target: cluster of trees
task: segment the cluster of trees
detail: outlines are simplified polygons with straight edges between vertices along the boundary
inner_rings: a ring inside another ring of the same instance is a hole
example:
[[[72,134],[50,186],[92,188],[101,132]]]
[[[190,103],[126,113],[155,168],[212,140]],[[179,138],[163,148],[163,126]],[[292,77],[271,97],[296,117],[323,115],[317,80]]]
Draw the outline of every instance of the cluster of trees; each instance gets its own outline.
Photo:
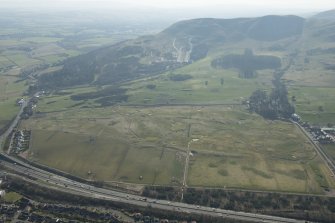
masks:
[[[287,89],[285,85],[281,80],[281,78],[290,65],[287,66],[287,67],[281,70],[276,70],[274,73],[274,78],[273,83],[274,87],[269,95],[263,90],[257,90],[253,92],[249,99],[249,108],[250,110],[259,114],[265,118],[271,119],[284,118],[290,118],[295,111],[294,106],[289,102],[288,97],[288,93]]]
[[[191,61],[195,61],[203,58],[206,57],[209,50],[209,46],[205,43],[200,43],[202,44],[199,44],[193,47],[190,57]]]
[[[169,79],[173,81],[184,81],[192,78],[192,76],[187,74],[171,74],[170,76],[169,74]]]
[[[60,205],[49,205],[43,204],[45,205],[40,205],[33,207],[34,211],[41,211],[57,216],[63,216],[63,218],[67,218],[81,222],[102,222],[117,223],[121,223],[123,219],[119,220],[118,221],[118,216],[109,212],[100,212],[92,210],[89,210],[85,208],[75,207],[64,207]]]
[[[22,115],[21,113],[21,118],[26,119],[27,119],[31,116],[33,115],[33,110],[34,104],[35,106],[38,102],[38,99],[35,97],[34,97],[30,99],[27,105],[27,107],[26,105],[23,109]]]
[[[84,93],[73,95],[72,94],[70,98],[75,101],[78,101],[92,99],[96,99],[95,102],[100,104],[102,106],[109,106],[113,105],[117,103],[124,102],[128,100],[128,95],[126,95],[127,89],[122,88],[115,86],[111,86],[97,91]]]
[[[156,199],[169,200],[176,201],[180,200],[181,196],[181,195],[175,188],[171,187],[167,187],[159,186],[161,187],[151,186],[146,186],[142,193],[142,196],[148,197]]]
[[[124,60],[113,64],[108,64],[104,67],[99,76],[96,82],[98,84],[114,83],[118,83],[126,81],[135,79],[142,76],[152,76],[177,67],[181,66],[173,62],[169,61],[156,62],[149,64],[141,64],[138,58],[132,57],[128,61]]]
[[[128,100],[128,95],[123,94],[121,95],[114,95],[101,98],[94,101],[94,102],[98,103],[103,107],[110,106],[114,105],[118,103],[125,102]]]
[[[126,93],[127,89],[122,88],[115,86],[111,86],[107,87],[97,91],[82,93],[73,95],[72,94],[70,98],[75,101],[85,100],[90,99],[94,99],[107,96],[116,95],[122,95]]]
[[[235,68],[239,70],[239,76],[242,78],[253,78],[257,70],[268,69],[276,69],[281,67],[281,62],[280,58],[273,56],[266,56],[262,55],[260,56],[254,55],[252,49],[245,49],[244,55],[237,55],[233,54],[218,58],[212,61],[211,65],[216,68],[223,68],[227,69],[231,68]]]
[[[147,87],[145,88],[151,89],[149,90],[153,90],[156,89],[156,85],[154,84],[149,84],[145,86]]]
[[[265,118],[271,119],[275,119],[280,117],[284,118],[288,118],[293,114],[295,110],[294,108],[289,102],[287,98],[287,91],[284,89],[276,89],[275,87],[269,95],[263,90],[256,90],[251,96],[249,100],[249,109],[259,114]]]
[[[216,208],[221,208],[238,211],[243,211],[276,215],[285,217],[300,218],[308,220],[327,222],[334,222],[335,218],[335,198],[327,197],[310,196],[302,195],[288,195],[276,193],[260,192],[234,191],[228,191],[220,189],[198,189],[188,188],[184,193],[184,197],[183,201],[190,204],[194,204]],[[144,188],[143,195],[158,199],[165,199],[177,201],[180,201],[180,192],[179,188],[165,187],[157,187],[152,186]]]
[[[95,61],[91,59],[89,60],[87,54],[82,56],[74,57],[69,59],[65,61],[62,69],[57,71],[42,75],[39,77],[38,84],[41,88],[50,88],[52,89],[60,87],[64,87],[83,84],[91,83],[94,79],[96,65]]]
[[[146,50],[140,46],[136,45],[126,45],[119,43],[110,47],[98,49],[89,53],[68,59],[63,62],[63,68],[54,72],[40,76],[38,84],[39,84],[40,88],[57,88],[85,84],[95,84],[102,85],[118,83],[125,81],[132,80],[145,75],[148,76],[157,74],[177,67],[181,65],[172,61],[158,61],[146,64],[141,62],[140,60],[145,54]]]

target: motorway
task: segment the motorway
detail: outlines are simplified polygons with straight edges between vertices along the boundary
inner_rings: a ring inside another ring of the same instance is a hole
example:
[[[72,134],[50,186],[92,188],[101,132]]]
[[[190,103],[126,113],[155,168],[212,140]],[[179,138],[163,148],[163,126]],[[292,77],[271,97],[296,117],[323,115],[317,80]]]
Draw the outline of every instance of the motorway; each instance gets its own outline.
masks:
[[[112,190],[96,187],[88,184],[82,183],[48,172],[32,166],[22,161],[16,159],[5,154],[0,155],[0,164],[8,168],[13,170],[18,174],[22,176],[28,176],[31,178],[37,178],[39,185],[52,188],[58,187],[63,191],[88,197],[106,200],[143,207],[150,207],[156,209],[165,210],[182,213],[212,216],[220,218],[227,218],[252,222],[285,222],[292,223],[305,222],[305,221],[272,216],[226,210],[207,207],[163,200],[152,199],[140,196]]]
[[[113,190],[96,187],[89,184],[81,183],[65,177],[41,169],[33,166],[14,157],[10,156],[3,152],[2,145],[4,141],[17,124],[23,111],[26,102],[21,108],[15,119],[5,133],[0,136],[0,144],[1,148],[0,157],[0,164],[8,169],[12,170],[25,179],[29,180],[25,177],[34,178],[38,184],[47,188],[57,188],[72,194],[79,194],[83,196],[100,199],[108,200],[121,203],[133,205],[141,207],[150,207],[156,209],[165,210],[182,213],[204,215],[222,218],[226,218],[254,222],[269,222],[273,223],[282,222],[293,223],[306,222],[303,220],[299,220],[272,216],[227,210],[187,204],[179,202],[172,202],[164,200],[157,200]]]

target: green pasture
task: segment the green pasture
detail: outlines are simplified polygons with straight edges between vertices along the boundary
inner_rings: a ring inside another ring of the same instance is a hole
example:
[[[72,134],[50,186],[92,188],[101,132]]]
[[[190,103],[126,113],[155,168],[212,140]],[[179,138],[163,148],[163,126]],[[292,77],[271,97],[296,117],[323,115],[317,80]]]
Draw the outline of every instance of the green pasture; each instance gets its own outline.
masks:
[[[271,159],[267,161],[264,157],[256,156],[259,154],[255,154],[252,156],[232,156],[202,155],[196,156],[192,159],[188,184],[194,186],[224,187],[229,188],[237,188],[263,190],[304,192],[308,191],[307,177],[304,166],[298,163],[278,160],[274,161]],[[314,179],[313,185],[318,184]],[[318,185],[318,187],[318,193],[320,190]]]
[[[5,101],[0,101],[0,129],[1,129],[7,125],[16,115],[20,108],[15,104],[16,100],[14,99],[9,99]]]
[[[293,86],[289,88],[289,93],[290,100],[294,95],[296,100],[294,104],[296,108],[296,112],[302,117],[303,121],[307,121],[313,124],[321,125],[325,125],[329,123],[335,124],[335,103],[334,99],[335,93],[335,87],[318,87],[300,86],[294,87]]]
[[[112,35],[110,36],[93,36],[90,38],[85,39],[78,42],[77,44],[78,48],[82,50],[91,49],[99,47],[106,45],[111,45],[116,43],[125,39],[127,35]],[[134,36],[130,36],[127,38],[134,38]]]
[[[98,90],[94,87],[87,87],[83,86],[85,87],[70,88],[66,90],[59,91],[47,96],[43,96],[39,101],[37,106],[36,111],[41,112],[48,112],[61,111],[71,109],[77,109],[84,106],[87,107],[94,107],[98,105],[93,102],[93,100],[81,101],[75,101],[71,100],[70,96],[76,94],[84,93],[93,91]]]
[[[263,120],[257,116],[247,115],[239,118],[235,117],[231,119],[227,116],[222,118],[221,127],[216,127],[214,131],[206,133],[206,129],[210,129],[204,123],[193,125],[191,129],[193,137],[198,139],[198,141],[192,142],[190,147],[193,152],[189,174],[188,184],[195,186],[203,185],[216,187],[226,187],[298,192],[319,193],[323,193],[323,187],[335,187],[333,179],[330,179],[330,172],[317,155],[312,146],[298,128],[291,124],[279,121],[273,122]]]
[[[251,114],[239,106],[189,106],[143,107],[114,106],[103,108],[75,108],[57,112],[35,114],[32,118],[21,123],[21,128],[33,129],[33,137],[30,153],[30,159],[85,178],[109,181],[116,181],[151,184],[176,185],[180,184],[184,168],[185,155],[188,145],[192,151],[187,181],[188,186],[221,187],[276,191],[286,191],[304,193],[323,193],[323,187],[335,188],[334,180],[330,176],[330,172],[319,158],[311,145],[302,133],[291,123],[279,121],[268,121],[255,114]]]
[[[335,145],[333,144],[325,144],[327,145],[322,145],[322,147],[327,154],[327,155],[331,157],[331,159],[335,161]]]
[[[22,53],[18,54],[8,55],[7,58],[18,66],[22,68],[22,67],[27,66],[35,65],[41,63],[41,61],[30,57]]]
[[[4,39],[0,40],[0,48],[10,47],[13,46],[22,45],[23,43],[17,39]]]
[[[52,43],[57,42],[62,40],[63,38],[52,37],[40,36],[36,36],[34,37],[24,38],[21,40],[25,42],[40,43]]]
[[[332,70],[328,70],[325,68],[325,64],[332,64],[335,58],[334,55],[324,54],[325,55],[307,56],[303,54],[295,57],[295,63],[291,67],[285,74],[283,78],[288,81],[289,81],[289,85],[298,86],[322,87],[333,87],[335,83],[335,77]],[[307,59],[309,61],[307,64],[303,61]]]
[[[3,199],[6,202],[10,203],[14,203],[21,199],[22,197],[23,196],[15,192],[8,192],[10,193],[6,193]]]
[[[179,181],[181,174],[181,162],[177,160],[176,152],[165,149],[160,147],[154,148],[139,147],[133,146],[124,138],[120,138],[117,134],[108,136],[102,135],[95,138],[94,141],[90,141],[90,135],[57,131],[33,130],[33,139],[31,147],[31,159],[55,168],[63,170],[75,175],[93,180],[120,181],[136,183],[155,184],[172,184],[175,180]]]
[[[210,64],[211,62],[210,58],[207,58],[163,75],[156,77],[135,81],[125,87],[129,89],[127,94],[129,95],[128,103],[133,104],[173,104],[194,103],[217,104],[223,103],[225,104],[238,103],[249,98],[252,92],[259,88],[264,89],[270,89],[272,85],[271,81],[273,76],[272,71],[260,71],[255,79],[242,79],[238,77],[238,72],[233,70],[213,69]],[[173,81],[169,79],[169,76],[174,74],[184,74],[191,75],[193,78],[183,81]],[[151,90],[145,87],[150,84],[156,85],[156,88]],[[221,86],[221,80],[223,78],[224,82]]]
[[[24,86],[24,82],[15,83],[16,77],[0,76],[0,129],[2,128],[10,122],[16,115],[20,108],[16,105],[16,101],[17,99],[22,97],[22,92],[27,88]]]
[[[198,186],[219,187],[278,191],[306,193],[324,193],[324,187],[330,188],[334,188],[334,180],[330,177],[331,173],[318,157],[313,160],[305,160],[301,162],[290,160],[271,159],[262,154],[256,153],[247,155],[238,156],[236,155],[204,155],[200,154],[193,157],[191,163],[188,181],[188,185],[193,186]]]
[[[0,69],[2,68],[6,68],[10,66],[14,65],[12,62],[5,57],[4,56],[0,56]]]

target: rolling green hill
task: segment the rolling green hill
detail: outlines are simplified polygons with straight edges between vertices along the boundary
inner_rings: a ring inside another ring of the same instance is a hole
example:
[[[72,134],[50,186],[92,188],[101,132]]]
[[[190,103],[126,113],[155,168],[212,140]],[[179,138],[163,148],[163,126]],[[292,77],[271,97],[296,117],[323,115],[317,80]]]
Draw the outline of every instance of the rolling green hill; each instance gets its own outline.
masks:
[[[79,56],[65,61],[61,70],[45,75],[40,78],[39,84],[44,87],[60,87],[94,83],[103,85],[117,83],[135,79],[145,76],[150,76],[180,67],[206,57],[210,51],[219,47],[247,40],[273,42],[301,35],[305,20],[296,16],[267,16],[258,18],[226,19],[197,19],[178,22],[155,36],[146,36],[133,40],[127,41],[111,46],[99,49],[84,55]]]

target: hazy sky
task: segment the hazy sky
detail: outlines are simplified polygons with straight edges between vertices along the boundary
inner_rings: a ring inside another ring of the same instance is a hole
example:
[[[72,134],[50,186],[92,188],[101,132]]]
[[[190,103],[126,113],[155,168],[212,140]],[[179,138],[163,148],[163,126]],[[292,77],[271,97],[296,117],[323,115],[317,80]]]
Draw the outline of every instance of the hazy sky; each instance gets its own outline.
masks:
[[[245,15],[247,16],[255,14],[287,14],[313,12],[335,9],[335,0],[225,0],[144,0],[0,0],[0,8],[8,8],[33,9],[42,9],[44,8],[53,9],[117,9],[142,10],[155,8],[159,10],[165,9],[170,11],[175,10],[184,10],[185,14],[195,13],[194,9],[199,16],[203,16],[210,15],[211,10],[216,14],[220,13],[229,17],[234,15],[239,16]]]

